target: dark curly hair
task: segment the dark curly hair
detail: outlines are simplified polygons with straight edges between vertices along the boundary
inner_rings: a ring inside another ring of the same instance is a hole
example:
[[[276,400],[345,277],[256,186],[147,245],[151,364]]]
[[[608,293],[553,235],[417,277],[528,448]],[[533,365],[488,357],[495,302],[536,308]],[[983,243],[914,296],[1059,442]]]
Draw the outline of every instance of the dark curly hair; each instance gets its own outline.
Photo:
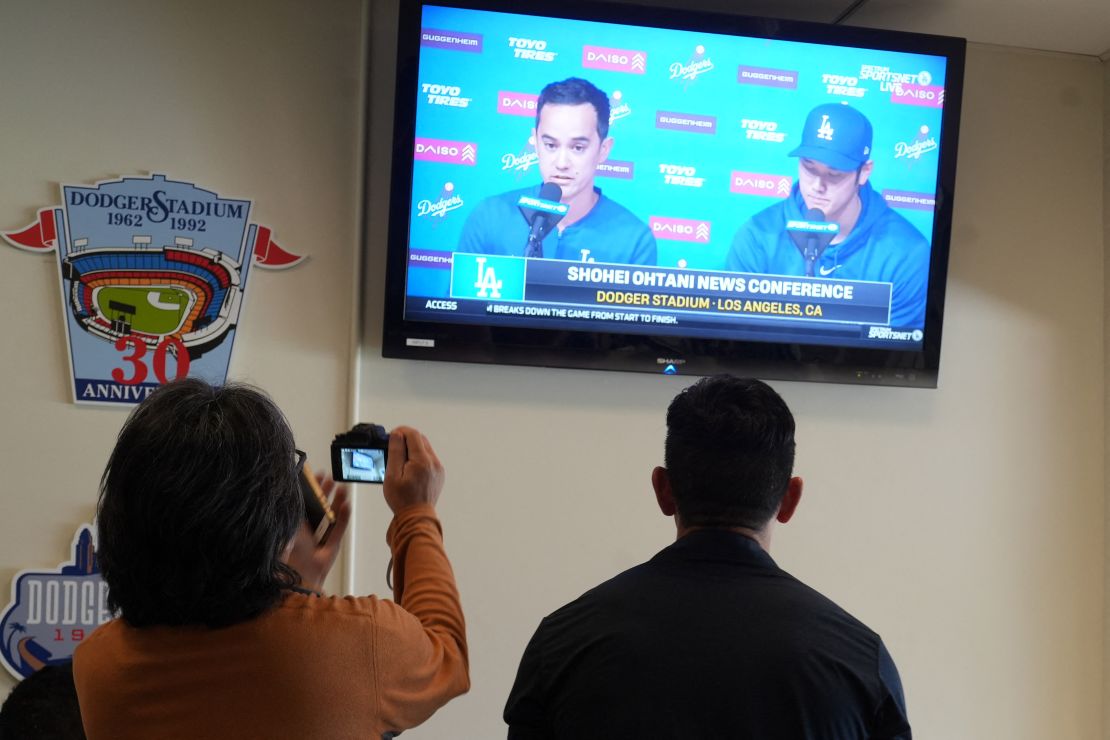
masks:
[[[197,624],[216,628],[248,620],[278,603],[283,589],[296,583],[299,577],[280,559],[303,515],[293,437],[284,415],[261,390],[237,383],[215,387],[200,379],[188,378],[160,387],[131,412],[120,433],[101,480],[97,520],[99,565],[108,587],[108,606],[132,626]]]
[[[792,473],[795,451],[795,421],[785,402],[771,387],[761,381],[720,375],[702,379],[678,394],[668,408],[665,460],[678,513],[684,525],[706,527],[741,527],[760,531],[778,510]]]

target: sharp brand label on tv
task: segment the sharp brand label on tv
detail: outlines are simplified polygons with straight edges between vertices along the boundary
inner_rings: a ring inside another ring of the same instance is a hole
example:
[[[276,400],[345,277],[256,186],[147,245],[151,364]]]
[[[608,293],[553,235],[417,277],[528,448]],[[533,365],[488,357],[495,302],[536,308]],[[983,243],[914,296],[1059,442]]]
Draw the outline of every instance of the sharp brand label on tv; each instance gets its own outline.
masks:
[[[402,9],[394,135],[414,156],[394,160],[384,352],[405,357],[406,336],[436,336],[434,352],[422,347],[421,357],[658,371],[659,346],[672,347],[666,365],[690,372],[747,369],[768,376],[912,385],[936,384],[964,46],[961,40],[864,30],[684,13],[682,17],[624,5],[582,3],[573,13],[548,0],[452,1],[452,7],[415,3]]]

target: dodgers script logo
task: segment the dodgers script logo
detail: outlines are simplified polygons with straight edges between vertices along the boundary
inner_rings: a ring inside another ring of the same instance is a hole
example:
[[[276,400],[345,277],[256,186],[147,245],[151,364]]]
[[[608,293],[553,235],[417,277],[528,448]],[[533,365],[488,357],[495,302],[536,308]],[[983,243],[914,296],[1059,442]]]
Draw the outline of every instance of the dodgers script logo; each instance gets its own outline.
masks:
[[[427,198],[420,200],[417,204],[417,216],[443,219],[450,212],[464,206],[464,199],[454,192],[456,186],[451,182],[446,182],[443,186],[436,201]]]
[[[627,117],[632,114],[632,110],[629,104],[624,100],[622,91],[615,89],[609,99],[610,107],[610,117],[609,121],[611,126],[616,121]]]
[[[26,570],[16,574],[11,587],[11,600],[0,618],[0,631],[3,640],[0,646],[0,658],[9,672],[17,679],[25,678],[45,666],[70,661],[77,645],[97,627],[112,618],[107,607],[107,585],[101,578],[95,554],[93,528],[86,524],[79,526],[72,542],[73,560],[59,565],[55,571]]]
[[[690,58],[685,64],[679,61],[673,62],[670,66],[670,80],[683,80],[684,89],[699,76],[714,69],[714,65],[711,58],[707,57],[704,45],[699,44],[695,48]]]
[[[507,152],[501,156],[502,167],[502,171],[514,171],[518,179],[533,167],[538,165],[538,156],[533,143],[532,137],[529,136],[522,150],[518,153]]]
[[[250,223],[251,200],[227,199],[193,184],[157,175],[103,181],[93,186],[62,185],[63,206],[40,209],[38,221],[22,230],[2,234],[14,246],[31,251],[57,252],[76,402],[138,403],[160,384],[191,374],[219,382],[224,381],[251,264],[274,268],[292,267],[304,258],[283,250],[272,240],[270,228]]]
[[[930,136],[930,128],[926,125],[922,125],[912,140],[895,143],[895,158],[904,158],[908,160],[919,160],[923,155],[938,149],[938,145],[934,137]]]

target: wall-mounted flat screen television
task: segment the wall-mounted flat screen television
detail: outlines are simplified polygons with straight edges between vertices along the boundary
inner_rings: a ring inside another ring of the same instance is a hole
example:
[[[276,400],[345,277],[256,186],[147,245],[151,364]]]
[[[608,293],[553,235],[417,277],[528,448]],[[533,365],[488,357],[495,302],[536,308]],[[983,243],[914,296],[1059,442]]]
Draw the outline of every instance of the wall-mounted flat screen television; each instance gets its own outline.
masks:
[[[515,0],[406,1],[400,9],[383,355],[389,357],[691,374],[729,372],[767,378],[936,387],[939,363],[965,44],[961,39],[617,4]]]

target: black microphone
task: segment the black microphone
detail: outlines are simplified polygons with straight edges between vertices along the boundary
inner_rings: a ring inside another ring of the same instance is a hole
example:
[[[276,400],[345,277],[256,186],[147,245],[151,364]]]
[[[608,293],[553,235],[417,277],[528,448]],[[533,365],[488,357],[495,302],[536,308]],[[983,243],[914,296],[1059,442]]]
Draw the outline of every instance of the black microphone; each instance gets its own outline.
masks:
[[[827,223],[824,212],[816,208],[807,209],[804,221],[788,220],[787,225],[787,232],[802,255],[805,263],[805,276],[814,277],[816,263],[839,230],[838,225]],[[820,226],[825,223],[828,228]]]
[[[810,231],[806,236],[806,243],[803,252],[803,256],[805,260],[805,271],[806,276],[813,277],[815,272],[815,263],[820,256],[828,242],[819,245],[820,236]],[[807,221],[814,222],[825,222],[825,216],[824,212],[816,208],[807,209],[806,216]]]
[[[530,225],[530,230],[524,254],[525,257],[542,257],[542,243],[545,238],[565,214],[552,213],[548,211],[521,205],[521,210]],[[542,185],[537,196],[538,200],[556,204],[560,202],[562,191],[559,185],[548,181]]]

